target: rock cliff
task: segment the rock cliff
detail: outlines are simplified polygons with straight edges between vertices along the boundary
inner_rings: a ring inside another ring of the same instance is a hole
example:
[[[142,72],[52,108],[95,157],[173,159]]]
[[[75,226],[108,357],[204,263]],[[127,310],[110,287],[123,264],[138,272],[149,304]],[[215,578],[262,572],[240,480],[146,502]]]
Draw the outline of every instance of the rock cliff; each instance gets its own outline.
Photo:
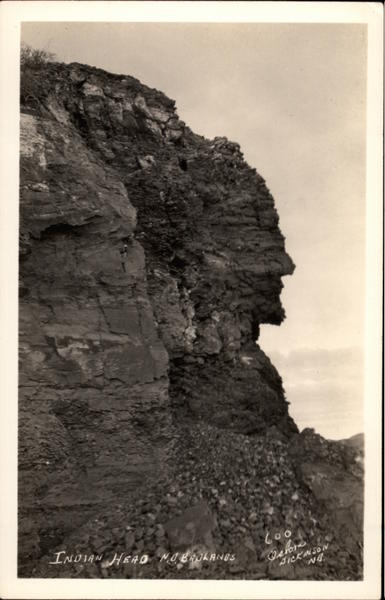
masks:
[[[264,560],[263,547],[267,527],[295,527],[300,517],[302,529],[311,528],[314,546],[334,527],[326,516],[337,501],[317,477],[337,485],[346,462],[355,465],[357,451],[343,445],[334,450],[342,465],[327,459],[333,450],[325,440],[309,443],[315,458],[305,446],[310,436],[301,434],[289,415],[281,378],[258,344],[260,323],[280,324],[285,314],[280,302],[281,278],[295,269],[285,249],[272,196],[261,176],[244,161],[239,145],[221,137],[210,141],[193,133],[177,115],[173,101],[131,77],[114,75],[81,64],[51,64],[22,72],[21,87],[20,183],[19,404],[19,570],[23,576],[111,576],[104,563],[51,568],[46,558],[65,543],[84,553],[99,552],[123,543],[128,550],[157,552],[184,546],[176,542],[185,518],[190,525],[199,512],[203,517],[202,547],[224,548],[230,538],[241,558],[227,575],[278,578],[275,559]],[[360,518],[354,519],[353,550],[346,560],[348,574],[359,574]],[[360,495],[362,475],[355,469],[344,489],[355,485]],[[164,567],[150,576],[173,576],[181,570]],[[121,571],[113,576],[149,576],[145,571]],[[245,546],[242,542],[250,520],[254,532]],[[126,521],[130,536],[119,528],[118,517]],[[151,528],[145,543],[138,529]],[[293,565],[283,577],[299,576]],[[206,576],[227,576],[218,568]],[[308,462],[297,459],[304,452],[312,457]],[[314,567],[300,576],[313,578]],[[243,484],[243,502],[236,496]],[[290,504],[301,505],[296,515]],[[278,509],[270,497],[279,497]],[[234,459],[234,474],[227,469]],[[326,574],[333,576],[332,563]]]

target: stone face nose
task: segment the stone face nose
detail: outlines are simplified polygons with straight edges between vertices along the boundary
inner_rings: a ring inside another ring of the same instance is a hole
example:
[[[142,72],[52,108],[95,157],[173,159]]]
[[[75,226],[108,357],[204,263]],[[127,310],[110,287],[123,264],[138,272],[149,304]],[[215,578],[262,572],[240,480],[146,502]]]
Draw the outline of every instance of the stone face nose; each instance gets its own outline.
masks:
[[[285,251],[279,256],[279,263],[280,261],[282,267],[282,271],[280,272],[280,276],[292,275],[294,272],[296,267],[292,259],[289,254]]]

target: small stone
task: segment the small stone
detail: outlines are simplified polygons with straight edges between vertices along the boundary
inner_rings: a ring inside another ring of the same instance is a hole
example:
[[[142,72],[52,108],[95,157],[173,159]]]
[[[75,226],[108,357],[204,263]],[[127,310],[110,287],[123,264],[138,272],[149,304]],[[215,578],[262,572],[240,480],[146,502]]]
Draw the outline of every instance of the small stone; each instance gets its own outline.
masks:
[[[159,547],[156,551],[155,556],[158,558],[163,558],[161,557],[169,552],[163,547]]]
[[[246,537],[243,542],[243,543],[245,547],[253,552],[255,552],[255,546],[253,541],[250,537]]]
[[[240,565],[234,564],[236,565],[231,565],[229,569],[229,572],[235,574],[235,573],[239,573],[243,571],[244,571],[244,567],[243,567]]]
[[[145,533],[147,539],[148,538],[152,537],[153,534],[155,530],[154,527],[149,527],[148,529],[147,527],[146,534]]]
[[[142,527],[140,527],[135,530],[135,536],[137,540],[140,540],[143,536],[144,532],[144,528]]]
[[[171,506],[176,506],[178,503],[178,499],[170,496],[171,497],[167,497],[167,503]]]
[[[221,521],[222,527],[227,528],[225,529],[230,529],[231,527],[231,523],[229,519],[224,519],[226,520]]]
[[[145,544],[143,539],[139,540],[136,544],[136,547],[138,551],[142,551],[144,548],[144,546]]]
[[[257,521],[258,517],[257,513],[255,512],[251,512],[249,516],[249,520],[253,523],[255,523]]]
[[[165,530],[163,526],[164,525],[158,524],[156,526],[156,536],[159,537],[163,537],[165,534]]]
[[[293,501],[297,501],[299,498],[298,494],[295,492],[291,497],[291,498]]]
[[[133,531],[129,531],[131,532],[126,533],[124,538],[125,542],[125,547],[127,550],[131,550],[134,545],[135,541],[135,535]]]

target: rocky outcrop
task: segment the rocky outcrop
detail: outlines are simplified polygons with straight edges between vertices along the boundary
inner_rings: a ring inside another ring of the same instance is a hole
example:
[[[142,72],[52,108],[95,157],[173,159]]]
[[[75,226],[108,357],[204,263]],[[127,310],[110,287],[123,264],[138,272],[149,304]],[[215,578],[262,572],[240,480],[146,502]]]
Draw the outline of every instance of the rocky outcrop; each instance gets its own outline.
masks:
[[[285,314],[280,302],[281,278],[295,269],[285,250],[274,202],[261,176],[245,162],[238,145],[223,138],[208,140],[194,134],[177,116],[173,100],[127,76],[114,75],[82,65],[48,64],[42,69],[23,74],[21,88],[20,250],[19,543],[20,574],[48,576],[39,559],[75,535],[77,548],[82,546],[79,531],[90,531],[90,519],[115,507],[117,514],[129,501],[152,489],[155,508],[146,507],[155,520],[148,541],[162,530],[176,531],[186,520],[178,507],[176,514],[162,515],[162,494],[187,466],[174,458],[191,451],[186,431],[200,430],[235,437],[252,448],[273,435],[275,452],[288,452],[299,431],[289,415],[281,378],[257,343],[260,323],[280,324]],[[296,476],[311,494],[310,511],[314,499],[325,502],[305,465]],[[242,551],[252,561],[262,531]],[[123,542],[134,549],[143,539],[135,533]],[[199,507],[207,481],[202,480],[194,498]],[[94,564],[87,576],[106,576],[106,566],[95,572]],[[96,551],[107,546],[98,530]],[[183,510],[196,512],[191,497]],[[207,518],[213,527],[216,522],[207,506]],[[179,490],[185,499],[191,492]]]

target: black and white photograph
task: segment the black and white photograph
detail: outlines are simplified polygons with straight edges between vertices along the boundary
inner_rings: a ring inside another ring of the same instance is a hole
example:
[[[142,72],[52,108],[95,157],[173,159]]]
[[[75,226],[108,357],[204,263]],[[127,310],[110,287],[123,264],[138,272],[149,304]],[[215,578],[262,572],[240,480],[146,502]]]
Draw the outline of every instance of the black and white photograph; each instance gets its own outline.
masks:
[[[226,7],[259,10],[270,3],[195,3],[197,18],[178,19],[177,12],[190,3],[36,2],[47,11],[23,17],[21,3],[4,2],[19,5],[17,109],[18,129],[13,142],[17,153],[16,218],[13,280],[17,285],[15,333],[8,365],[17,354],[14,439],[15,481],[15,580],[32,585],[25,598],[150,598],[149,585],[163,598],[194,598],[198,583],[204,598],[225,597],[285,597],[293,582],[308,585],[306,598],[378,598],[380,589],[381,323],[381,157],[373,141],[381,138],[381,74],[374,82],[374,110],[367,110],[373,95],[373,70],[369,42],[373,24],[382,32],[380,3],[329,3],[328,19],[226,18]],[[204,6],[218,10],[225,18],[204,18]],[[130,5],[141,5],[139,18],[130,17]],[[349,585],[333,593],[323,583]],[[105,595],[87,596],[87,584]],[[341,4],[350,9],[347,19],[340,17]],[[161,17],[146,17],[146,6]]]

